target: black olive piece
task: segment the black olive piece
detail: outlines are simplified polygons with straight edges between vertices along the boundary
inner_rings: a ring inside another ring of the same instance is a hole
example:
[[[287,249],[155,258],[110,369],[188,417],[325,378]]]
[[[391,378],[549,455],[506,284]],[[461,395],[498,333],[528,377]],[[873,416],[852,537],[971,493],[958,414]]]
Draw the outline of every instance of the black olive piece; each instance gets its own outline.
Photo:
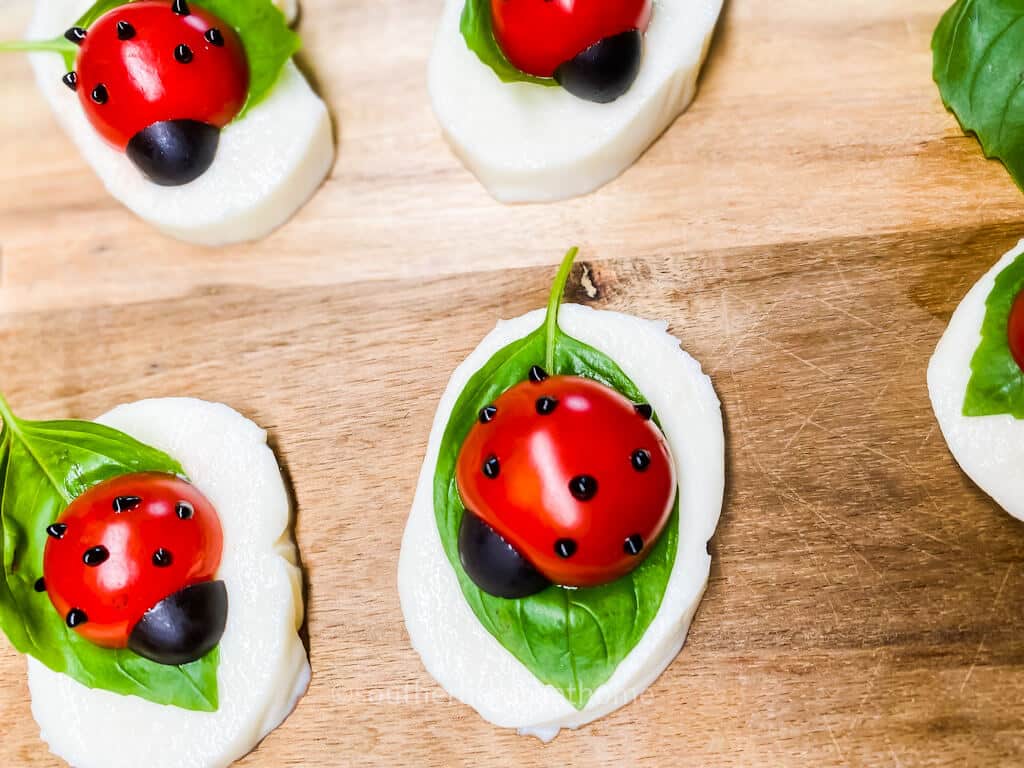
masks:
[[[570,538],[562,538],[555,541],[554,549],[557,555],[562,558],[565,559],[571,558],[576,552],[578,548],[576,541]]]
[[[634,556],[638,555],[642,550],[644,546],[644,542],[642,536],[638,534],[633,534],[626,538],[624,542],[624,552],[629,555]]]
[[[109,552],[104,546],[100,545],[91,548],[86,551],[83,556],[83,561],[86,566],[93,567],[97,567],[101,565],[109,559]]]
[[[176,15],[183,16],[188,16],[191,12],[186,0],[173,0],[172,5],[172,10]]]
[[[135,496],[118,496],[113,500],[112,505],[114,512],[119,513],[135,510],[141,505],[142,501],[141,497]]]
[[[66,533],[68,527],[67,524],[61,523],[56,523],[47,527],[46,532],[50,537],[59,540],[63,538]]]
[[[173,556],[169,551],[163,548],[158,548],[152,557],[152,562],[155,567],[164,568],[171,566],[173,562]]]
[[[596,495],[597,491],[597,482],[594,477],[587,475],[580,475],[570,479],[569,486],[570,491],[575,498],[580,501],[588,501]]]
[[[490,423],[495,417],[497,413],[497,408],[493,405],[488,405],[481,409],[479,413],[479,421],[484,424]]]
[[[549,586],[550,582],[508,542],[484,521],[471,512],[465,511],[460,526],[458,544],[461,562],[466,573],[479,588],[493,596],[509,599],[519,599],[538,593]]]
[[[204,173],[213,162],[219,141],[220,130],[214,126],[191,120],[171,120],[154,123],[133,136],[127,147],[127,155],[146,177],[159,186],[181,186],[193,181]]]
[[[533,365],[530,369],[529,374],[530,381],[534,383],[539,383],[544,381],[549,378],[549,374],[544,369],[537,365]]]
[[[215,28],[209,28],[204,34],[204,38],[207,42],[216,47],[223,47],[225,43],[224,38],[219,29]]]
[[[179,44],[174,51],[174,57],[179,63],[186,64],[191,63],[193,59],[193,53],[190,47],[184,44]]]
[[[538,399],[535,404],[536,412],[540,415],[548,415],[552,413],[557,406],[559,401],[556,398],[545,396]]]
[[[631,30],[601,40],[560,65],[554,72],[554,78],[562,87],[579,98],[596,103],[611,103],[629,90],[640,70],[644,36],[637,30]]]
[[[500,464],[498,459],[496,456],[490,455],[485,461],[482,468],[483,474],[489,479],[494,479],[498,477],[500,473]]]
[[[137,654],[160,664],[172,666],[180,666],[200,659],[217,646],[223,636],[228,614],[228,594],[223,581],[211,581],[188,587],[162,600],[144,614],[129,636],[128,648]]]
[[[116,27],[117,35],[119,40],[124,41],[132,39],[136,34],[135,28],[129,23],[123,20],[117,22]]]
[[[77,73],[73,71],[65,74],[62,78],[62,82],[72,91],[77,91],[78,82]]]
[[[92,100],[97,104],[102,105],[107,103],[109,99],[109,94],[106,87],[102,83],[95,86],[91,93]]]
[[[634,408],[637,414],[645,420],[651,420],[653,416],[653,409],[651,405],[646,403],[641,404],[636,404]]]
[[[637,449],[631,456],[631,463],[634,469],[639,472],[643,472],[647,470],[651,463],[651,453],[645,449]]]
[[[189,501],[179,501],[176,506],[176,514],[179,519],[183,520],[187,520],[192,518],[194,514],[194,507]]]
[[[65,39],[77,45],[81,45],[84,41],[86,39],[87,33],[84,28],[75,26],[67,30],[64,35]]]
[[[66,615],[66,625],[72,629],[88,622],[88,616],[82,609],[74,608]]]
[[[46,591],[46,584],[45,579],[41,577],[34,582],[34,590],[38,593],[42,593]]]

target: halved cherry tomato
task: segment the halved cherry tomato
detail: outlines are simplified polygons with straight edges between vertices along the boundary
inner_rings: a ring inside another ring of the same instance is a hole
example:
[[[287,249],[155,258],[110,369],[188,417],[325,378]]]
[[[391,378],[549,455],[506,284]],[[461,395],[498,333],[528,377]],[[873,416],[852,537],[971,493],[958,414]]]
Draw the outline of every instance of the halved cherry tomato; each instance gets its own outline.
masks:
[[[44,554],[44,586],[55,608],[75,631],[97,645],[113,648],[127,648],[132,630],[147,611],[182,589],[214,579],[222,557],[223,536],[219,518],[209,501],[193,485],[173,475],[154,473],[124,475],[99,484],[79,496],[47,531],[49,535]]]

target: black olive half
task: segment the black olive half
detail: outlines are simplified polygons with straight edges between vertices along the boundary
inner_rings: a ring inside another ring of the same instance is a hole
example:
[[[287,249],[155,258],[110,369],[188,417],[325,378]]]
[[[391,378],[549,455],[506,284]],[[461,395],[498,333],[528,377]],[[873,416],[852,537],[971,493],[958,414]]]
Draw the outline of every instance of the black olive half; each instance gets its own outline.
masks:
[[[643,46],[643,34],[636,29],[603,39],[562,64],[555,71],[554,78],[565,90],[582,99],[598,103],[611,103],[627,92],[635,80],[640,70]]]
[[[218,147],[220,131],[217,127],[192,120],[169,120],[152,124],[133,136],[126,148],[127,156],[151,181],[161,186],[180,186],[190,183],[207,171],[212,164]]]
[[[484,591],[494,596],[509,599],[523,598],[541,591],[550,585],[549,581],[507,541],[485,522],[467,510],[463,516],[459,533],[459,553],[464,570],[473,582]]]
[[[223,581],[211,581],[185,588],[164,599],[144,614],[130,634],[128,646],[135,653],[162,665],[180,666],[200,659],[216,647],[222,638],[226,625],[229,598]]]

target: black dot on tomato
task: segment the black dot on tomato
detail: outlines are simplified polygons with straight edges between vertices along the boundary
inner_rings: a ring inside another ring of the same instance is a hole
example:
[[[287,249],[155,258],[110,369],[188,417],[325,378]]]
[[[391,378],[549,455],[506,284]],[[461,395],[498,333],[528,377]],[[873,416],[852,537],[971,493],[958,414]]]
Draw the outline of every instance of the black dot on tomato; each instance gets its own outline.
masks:
[[[75,26],[67,30],[64,35],[67,40],[77,45],[81,45],[84,41],[86,39],[87,33],[85,29],[81,27]]]
[[[555,541],[554,549],[557,555],[562,558],[565,559],[572,557],[576,552],[578,548],[576,541],[570,538],[562,538]]]
[[[651,453],[645,449],[638,449],[631,454],[631,461],[632,467],[639,472],[643,472],[647,470],[651,463]]]
[[[549,374],[544,369],[537,365],[533,365],[529,372],[529,378],[531,382],[536,383],[542,382],[549,378]]]
[[[163,548],[158,548],[152,557],[153,565],[160,568],[165,568],[171,566],[173,562],[173,556],[169,551]]]
[[[645,420],[651,420],[653,416],[653,409],[651,405],[646,403],[633,405],[637,414],[641,416]]]
[[[187,64],[193,61],[193,53],[190,47],[184,44],[179,44],[174,51],[174,58],[180,63]]]
[[[42,593],[46,591],[46,584],[45,579],[41,577],[34,582],[34,590],[38,593]]]
[[[97,567],[105,562],[109,559],[109,552],[106,547],[99,545],[86,550],[83,556],[83,561],[86,566],[93,567]]]
[[[479,421],[484,424],[490,423],[494,419],[497,414],[497,408],[493,405],[487,405],[479,411]]]
[[[107,103],[109,99],[109,94],[106,87],[102,83],[95,86],[91,93],[92,100],[97,104],[102,105]]]
[[[69,628],[74,628],[87,623],[89,619],[85,611],[78,608],[74,608],[69,611],[66,617],[66,623]]]
[[[204,33],[204,38],[207,42],[216,47],[223,47],[225,43],[223,36],[219,29],[215,28],[211,28]]]
[[[184,520],[191,519],[194,515],[194,507],[189,501],[179,501],[176,506],[176,514],[179,519]]]
[[[575,498],[580,501],[588,501],[596,495],[597,491],[597,482],[594,477],[587,475],[581,475],[571,478],[569,485],[570,491]]]
[[[485,461],[482,468],[483,474],[490,479],[494,479],[498,477],[500,473],[500,463],[497,457],[491,454]]]
[[[61,523],[56,523],[47,527],[46,532],[52,538],[59,540],[63,538],[67,531],[67,524]]]
[[[141,497],[135,496],[118,496],[113,500],[112,505],[113,510],[117,513],[121,513],[137,509],[142,503]]]
[[[191,12],[186,0],[173,0],[172,5],[172,10],[176,15],[183,16],[188,16]]]
[[[135,28],[129,23],[123,20],[119,20],[116,25],[116,28],[118,39],[122,41],[126,41],[131,39],[135,36],[136,32]]]
[[[644,540],[640,534],[632,534],[625,539],[623,548],[625,553],[632,556],[638,555],[642,550],[644,546]]]
[[[78,81],[77,73],[73,71],[65,74],[62,78],[62,82],[72,91],[77,91]]]
[[[558,404],[558,400],[555,398],[547,396],[543,396],[537,400],[535,405],[536,411],[539,415],[548,415],[554,412]]]

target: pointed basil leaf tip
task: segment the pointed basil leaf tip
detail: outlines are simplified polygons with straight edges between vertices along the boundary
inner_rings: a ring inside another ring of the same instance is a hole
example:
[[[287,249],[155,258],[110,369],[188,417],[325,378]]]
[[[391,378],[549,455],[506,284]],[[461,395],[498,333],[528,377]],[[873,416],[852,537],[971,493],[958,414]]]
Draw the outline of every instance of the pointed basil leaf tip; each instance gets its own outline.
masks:
[[[1024,253],[997,274],[993,289],[986,300],[986,310],[981,329],[981,340],[971,360],[971,375],[966,388],[963,410],[964,416],[975,417],[1008,414],[1017,419],[1024,419],[1024,372],[1017,363],[1010,348],[1008,332],[1009,317],[1015,301],[1024,288]]]
[[[553,78],[538,78],[521,71],[510,62],[498,44],[494,34],[491,6],[491,0],[466,0],[460,21],[460,31],[469,49],[486,65],[492,69],[497,77],[504,83],[525,82],[550,87],[558,87],[558,83]]]
[[[645,634],[660,607],[675,562],[679,532],[679,494],[664,532],[647,546],[647,558],[628,576],[600,587],[571,590],[551,585],[525,597],[508,599],[490,594],[467,571],[480,563],[465,564],[460,556],[459,538],[463,520],[469,516],[459,496],[455,474],[459,452],[470,430],[477,424],[480,410],[493,402],[509,388],[521,382],[533,362],[545,359],[547,349],[553,353],[546,367],[549,374],[586,376],[613,388],[636,404],[648,401],[616,363],[601,352],[565,334],[557,325],[546,322],[539,328],[499,350],[469,380],[456,401],[443,434],[434,477],[433,498],[435,517],[443,547],[468,605],[482,626],[541,682],[555,687],[575,709],[584,709],[594,691],[607,681]],[[548,319],[556,318],[571,263],[567,254],[568,267],[560,271],[549,306]]]
[[[218,707],[217,673],[220,654],[215,650],[187,667],[167,667],[125,650],[115,651],[97,646],[75,632],[68,632],[89,620],[82,608],[62,616],[48,600],[39,600],[35,590],[45,586],[45,581],[25,579],[25,574],[38,573],[46,545],[69,547],[67,524],[57,521],[70,503],[90,487],[114,477],[139,472],[160,472],[184,476],[184,469],[169,456],[114,429],[93,422],[66,420],[35,422],[17,418],[0,393],[0,464],[8,469],[0,475],[0,557],[7,567],[0,569],[0,628],[17,651],[31,656],[55,672],[62,673],[88,687],[194,711],[216,711]],[[72,555],[84,558],[84,551]]]
[[[1018,186],[1024,189],[1024,95],[1021,90],[1021,51],[1024,45],[1024,5],[1003,0],[957,0],[947,11],[936,28],[932,41],[933,59],[933,76],[945,105],[955,114],[964,131],[975,134],[987,157],[1001,160]]]

